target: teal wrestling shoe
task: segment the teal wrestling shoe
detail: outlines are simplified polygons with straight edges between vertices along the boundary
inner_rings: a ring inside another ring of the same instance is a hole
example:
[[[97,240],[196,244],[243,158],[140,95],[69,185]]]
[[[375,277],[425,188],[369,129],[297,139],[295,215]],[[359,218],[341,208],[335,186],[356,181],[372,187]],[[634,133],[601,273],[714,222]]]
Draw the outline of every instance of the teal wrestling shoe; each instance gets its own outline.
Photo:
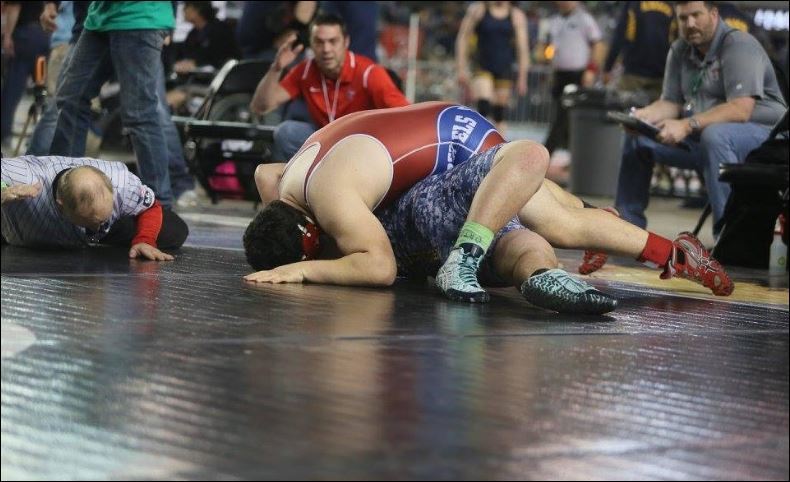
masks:
[[[484,303],[490,301],[490,296],[480,285],[477,278],[477,272],[485,254],[481,247],[473,243],[463,243],[451,251],[447,259],[436,275],[436,285],[450,300],[477,303]]]
[[[543,308],[563,313],[594,314],[603,314],[614,310],[617,305],[617,299],[598,290],[582,281],[574,278],[562,269],[552,269],[532,276],[522,284],[520,290],[525,299],[534,305]]]

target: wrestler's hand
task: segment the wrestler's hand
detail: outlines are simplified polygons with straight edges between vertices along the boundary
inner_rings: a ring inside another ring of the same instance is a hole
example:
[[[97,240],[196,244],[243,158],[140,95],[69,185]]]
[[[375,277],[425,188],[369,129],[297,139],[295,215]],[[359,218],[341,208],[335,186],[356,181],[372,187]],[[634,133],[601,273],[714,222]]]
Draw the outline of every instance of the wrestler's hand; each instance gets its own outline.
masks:
[[[130,248],[129,257],[133,259],[139,257],[143,257],[149,260],[158,261],[171,261],[175,258],[173,256],[163,252],[156,248],[146,243],[137,243]]]
[[[243,277],[245,281],[259,283],[304,283],[304,274],[301,267],[296,264],[291,264],[278,267],[272,270],[259,271]]]
[[[657,137],[659,141],[665,144],[672,145],[676,144],[684,140],[692,131],[691,127],[687,119],[667,119],[656,124],[661,130]]]
[[[38,182],[31,184],[23,184],[7,187],[2,189],[2,197],[0,201],[0,204],[4,204],[7,202],[12,202],[36,197],[41,193],[42,185]]]

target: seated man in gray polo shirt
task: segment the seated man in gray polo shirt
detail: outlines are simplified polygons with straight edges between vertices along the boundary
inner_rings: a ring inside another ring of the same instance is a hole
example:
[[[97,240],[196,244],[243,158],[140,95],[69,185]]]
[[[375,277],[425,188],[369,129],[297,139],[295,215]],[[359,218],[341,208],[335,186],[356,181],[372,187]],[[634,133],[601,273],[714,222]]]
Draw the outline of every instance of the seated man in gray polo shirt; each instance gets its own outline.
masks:
[[[780,91],[772,65],[764,49],[753,36],[727,26],[720,18],[714,2],[677,2],[674,7],[681,37],[674,42],[668,54],[661,98],[644,108],[635,111],[634,116],[660,127],[659,142],[634,134],[627,135],[620,171],[616,199],[616,208],[624,219],[644,229],[647,223],[644,213],[649,201],[649,192],[653,165],[657,162],[685,169],[696,169],[703,172],[714,218],[714,235],[718,234],[730,187],[718,180],[720,165],[742,162],[748,153],[765,141],[772,126],[780,119],[787,107]],[[685,140],[690,147],[689,151],[678,148],[676,144]]]

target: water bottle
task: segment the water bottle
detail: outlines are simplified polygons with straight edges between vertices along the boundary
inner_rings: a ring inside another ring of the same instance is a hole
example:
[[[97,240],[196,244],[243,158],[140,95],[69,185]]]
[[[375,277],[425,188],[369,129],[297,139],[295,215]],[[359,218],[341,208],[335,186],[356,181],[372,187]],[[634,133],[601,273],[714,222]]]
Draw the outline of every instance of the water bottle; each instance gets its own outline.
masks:
[[[774,275],[783,274],[786,272],[787,254],[787,247],[782,240],[783,229],[785,225],[784,216],[780,215],[777,219],[775,227],[774,235],[772,244],[770,246],[769,269],[769,274]]]

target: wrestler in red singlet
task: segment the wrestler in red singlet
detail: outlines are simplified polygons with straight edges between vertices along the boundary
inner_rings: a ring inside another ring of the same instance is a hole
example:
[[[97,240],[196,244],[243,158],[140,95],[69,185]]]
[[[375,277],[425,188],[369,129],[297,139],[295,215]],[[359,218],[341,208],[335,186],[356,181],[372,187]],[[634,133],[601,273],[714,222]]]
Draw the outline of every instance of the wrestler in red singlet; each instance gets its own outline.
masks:
[[[298,157],[300,153],[316,144],[320,145],[319,152],[309,168],[304,183],[305,200],[307,196],[306,189],[311,176],[329,151],[340,141],[351,135],[368,135],[378,140],[387,149],[393,164],[393,178],[386,194],[376,208],[384,207],[422,179],[432,174],[443,172],[466,160],[471,156],[505,141],[490,122],[475,111],[465,107],[443,102],[428,102],[405,107],[364,111],[345,116],[319,130],[310,136],[291,162]]]

